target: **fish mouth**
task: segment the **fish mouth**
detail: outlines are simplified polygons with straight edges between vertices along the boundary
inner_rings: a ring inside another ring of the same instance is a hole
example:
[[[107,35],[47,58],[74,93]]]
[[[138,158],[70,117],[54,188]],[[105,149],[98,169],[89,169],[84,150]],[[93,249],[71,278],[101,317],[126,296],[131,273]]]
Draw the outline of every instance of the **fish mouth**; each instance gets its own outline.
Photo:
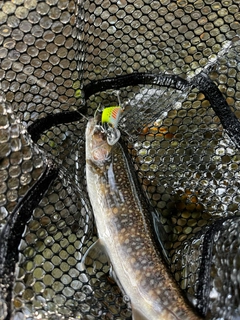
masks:
[[[110,155],[111,149],[109,145],[105,143],[102,143],[100,146],[96,147],[93,149],[91,151],[92,160],[99,162],[104,162],[109,159]]]
[[[96,123],[95,119],[94,118],[89,120],[89,128],[88,133],[90,136],[90,142],[89,146],[90,156],[91,160],[97,162],[103,162],[109,159],[112,147],[108,144],[107,140],[107,136],[105,132],[104,133]]]

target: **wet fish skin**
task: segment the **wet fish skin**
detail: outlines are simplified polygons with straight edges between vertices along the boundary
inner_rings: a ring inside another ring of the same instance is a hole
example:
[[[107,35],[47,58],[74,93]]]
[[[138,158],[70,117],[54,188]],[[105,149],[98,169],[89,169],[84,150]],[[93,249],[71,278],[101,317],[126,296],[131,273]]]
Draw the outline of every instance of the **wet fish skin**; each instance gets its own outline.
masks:
[[[180,290],[170,274],[156,247],[148,215],[148,205],[144,200],[139,198],[130,167],[121,145],[118,143],[113,146],[108,146],[105,134],[95,129],[95,120],[90,118],[86,131],[86,167],[87,187],[95,218],[100,241],[106,250],[114,270],[121,285],[131,302],[134,320],[146,320],[194,320],[201,319],[192,310],[183,298]]]

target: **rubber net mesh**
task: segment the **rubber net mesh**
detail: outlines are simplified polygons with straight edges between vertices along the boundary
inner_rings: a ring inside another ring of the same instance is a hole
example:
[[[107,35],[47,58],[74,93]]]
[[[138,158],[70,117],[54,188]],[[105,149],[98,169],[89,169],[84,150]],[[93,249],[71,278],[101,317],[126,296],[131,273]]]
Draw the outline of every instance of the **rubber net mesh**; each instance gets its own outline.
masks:
[[[113,0],[78,1],[74,0],[14,0],[0,2],[0,206],[0,260],[0,319],[131,319],[131,309],[127,300],[118,287],[110,278],[107,259],[95,259],[84,268],[81,261],[87,248],[98,238],[87,194],[84,171],[85,161],[84,138],[86,119],[93,115],[98,106],[116,105],[118,101],[115,90],[100,91],[85,99],[84,86],[93,81],[139,72],[174,75],[190,80],[203,71],[216,84],[234,113],[240,119],[240,45],[237,37],[240,33],[239,0],[214,1],[210,0],[187,1]],[[240,262],[239,239],[240,223],[239,216],[240,194],[239,188],[240,166],[240,152],[222,127],[221,122],[203,93],[190,85],[179,90],[162,85],[132,85],[127,81],[119,90],[120,101],[126,108],[119,128],[132,157],[139,180],[146,195],[159,214],[159,224],[163,226],[167,236],[164,242],[166,261],[174,277],[191,304],[209,319],[240,319]],[[32,142],[27,127],[50,115],[48,130],[37,128],[39,137]],[[77,119],[55,123],[55,115],[71,110]],[[87,109],[84,117],[79,116],[85,105]]]

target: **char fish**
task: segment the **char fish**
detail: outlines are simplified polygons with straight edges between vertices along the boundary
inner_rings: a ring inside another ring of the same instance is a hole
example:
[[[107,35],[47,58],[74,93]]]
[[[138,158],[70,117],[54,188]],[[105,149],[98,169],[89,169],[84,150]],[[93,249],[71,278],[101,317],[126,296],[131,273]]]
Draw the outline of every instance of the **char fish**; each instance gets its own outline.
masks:
[[[149,206],[144,198],[139,195],[127,154],[120,143],[113,145],[108,144],[105,132],[97,127],[94,119],[90,119],[87,124],[86,135],[86,169],[87,187],[98,231],[99,240],[105,249],[118,280],[124,292],[130,298],[133,320],[195,320],[200,319],[184,299],[180,290],[168,270],[157,248],[152,231],[149,215]]]

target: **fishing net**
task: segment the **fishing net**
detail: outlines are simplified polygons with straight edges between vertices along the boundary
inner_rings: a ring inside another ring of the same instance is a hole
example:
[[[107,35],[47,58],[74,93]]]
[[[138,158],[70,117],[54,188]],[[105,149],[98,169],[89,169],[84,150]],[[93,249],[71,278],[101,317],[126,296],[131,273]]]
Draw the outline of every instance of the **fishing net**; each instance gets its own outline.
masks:
[[[240,196],[239,192],[240,158],[237,118],[240,118],[240,27],[239,0],[215,2],[211,0],[192,1],[106,0],[89,1],[79,0],[14,0],[0,2],[0,206],[0,319],[131,319],[131,310],[127,298],[109,276],[108,259],[93,259],[84,267],[81,261],[86,251],[98,237],[86,189],[84,136],[87,119],[93,115],[97,108],[120,104],[125,108],[119,127],[133,161],[139,182],[151,204],[157,210],[155,234],[164,229],[164,255],[169,269],[182,291],[194,308],[207,319],[239,319],[240,315],[240,266],[239,237],[240,225],[239,214]]]

